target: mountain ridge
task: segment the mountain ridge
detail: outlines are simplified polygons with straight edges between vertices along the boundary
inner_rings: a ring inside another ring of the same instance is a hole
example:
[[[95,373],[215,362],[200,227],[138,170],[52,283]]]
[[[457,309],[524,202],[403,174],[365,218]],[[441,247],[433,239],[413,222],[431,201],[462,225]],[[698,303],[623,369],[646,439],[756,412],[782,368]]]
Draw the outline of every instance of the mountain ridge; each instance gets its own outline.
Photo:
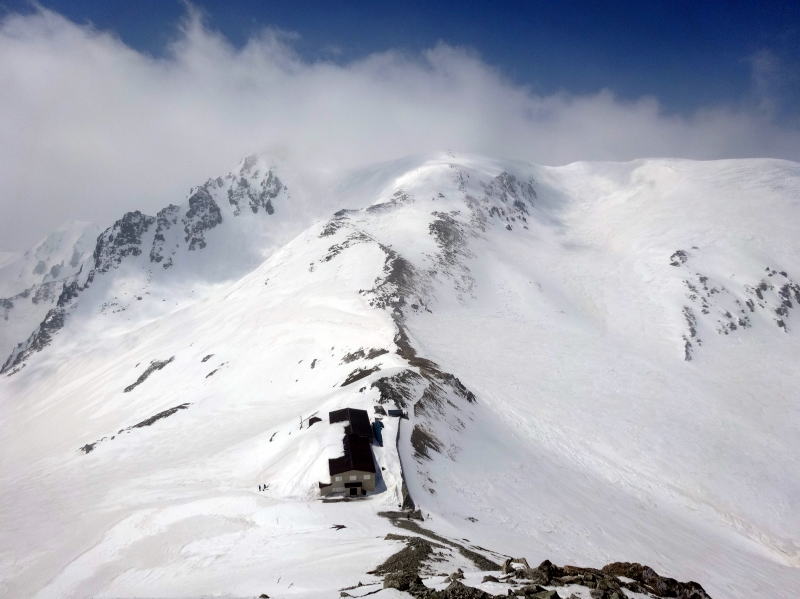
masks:
[[[9,410],[0,438],[11,450],[2,463],[6,489],[21,485],[21,495],[0,494],[0,507],[54,554],[11,576],[9,589],[34,595],[248,593],[259,583],[271,593],[317,596],[351,583],[389,556],[389,544],[374,541],[394,528],[375,513],[404,504],[399,476],[435,533],[517,556],[594,565],[623,560],[645,563],[682,580],[699,580],[712,596],[746,596],[764,589],[779,594],[797,581],[797,530],[787,529],[797,485],[781,475],[796,462],[790,364],[798,343],[794,323],[797,242],[792,217],[800,184],[800,165],[776,161],[639,161],[625,164],[542,167],[444,153],[433,158],[374,167],[379,176],[341,183],[355,200],[324,220],[296,218],[289,239],[265,250],[259,235],[251,263],[219,234],[235,210],[277,223],[286,204],[237,185],[237,204],[220,202],[232,187],[194,188],[184,213],[164,209],[163,242],[157,245],[158,217],[132,216],[133,236],[113,227],[102,234],[92,268],[63,302],[63,323],[44,351],[26,353],[0,377],[2,400]],[[310,415],[351,405],[367,409],[388,403],[409,412],[409,421],[392,422],[385,435],[398,443],[375,453],[385,470],[386,492],[360,504],[319,504],[314,491],[329,443],[324,423],[304,426]],[[51,484],[13,464],[25,447],[32,470],[56,481],[80,480],[45,512],[40,493]],[[330,560],[341,570],[332,580],[303,576],[303,555]],[[153,564],[145,556],[157,539],[192,547],[188,554],[164,554]],[[356,557],[347,565],[323,548],[341,532]],[[46,540],[45,532],[77,517],[87,528]],[[208,562],[210,538],[227,549],[220,563]],[[279,575],[269,578],[253,568],[265,559]],[[78,503],[99,520],[95,525],[73,511]],[[197,533],[185,532],[187,512],[197,519]],[[37,418],[43,414],[62,423],[58,431]],[[252,489],[263,480],[270,483],[266,494]],[[326,530],[339,520],[349,532]],[[216,268],[238,262],[238,273]],[[280,554],[278,541],[295,548]],[[441,584],[429,571],[425,583]]]

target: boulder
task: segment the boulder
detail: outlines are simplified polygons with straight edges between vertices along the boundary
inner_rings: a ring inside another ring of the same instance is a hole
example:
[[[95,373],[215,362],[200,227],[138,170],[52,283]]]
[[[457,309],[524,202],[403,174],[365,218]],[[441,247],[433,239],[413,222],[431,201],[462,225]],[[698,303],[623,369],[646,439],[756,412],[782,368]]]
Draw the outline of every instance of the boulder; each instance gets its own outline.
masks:
[[[415,573],[401,571],[388,573],[384,579],[384,588],[394,588],[401,591],[409,591],[413,586],[422,585],[422,579]]]

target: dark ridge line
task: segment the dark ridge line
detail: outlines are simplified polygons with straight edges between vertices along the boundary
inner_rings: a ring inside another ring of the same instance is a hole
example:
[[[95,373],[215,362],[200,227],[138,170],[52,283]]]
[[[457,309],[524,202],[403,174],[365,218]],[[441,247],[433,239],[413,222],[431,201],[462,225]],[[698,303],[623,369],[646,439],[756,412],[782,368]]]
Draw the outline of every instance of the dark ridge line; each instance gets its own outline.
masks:
[[[174,360],[175,356],[174,355],[166,360],[153,360],[143,373],[139,376],[135,382],[127,386],[123,391],[127,393],[131,391],[146,380],[152,373],[163,368]]]
[[[187,409],[192,403],[187,402],[160,412],[133,425],[119,430],[117,435],[134,429],[149,426],[159,420],[171,416],[180,410]],[[117,436],[113,435],[110,437],[103,437],[95,442],[89,443],[79,448],[82,453],[87,454],[94,450],[97,445],[102,442],[108,440],[112,440]]]
[[[380,370],[380,365],[377,365],[370,368],[358,368],[351,372],[340,386],[343,387],[347,386],[362,379],[379,370]]]

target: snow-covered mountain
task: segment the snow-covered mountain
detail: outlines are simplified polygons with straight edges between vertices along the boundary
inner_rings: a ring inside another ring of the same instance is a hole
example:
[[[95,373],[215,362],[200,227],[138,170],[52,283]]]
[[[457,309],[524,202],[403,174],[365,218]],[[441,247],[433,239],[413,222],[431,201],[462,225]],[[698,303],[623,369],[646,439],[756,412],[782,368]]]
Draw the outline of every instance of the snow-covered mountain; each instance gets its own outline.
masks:
[[[65,280],[76,274],[95,247],[96,238],[100,231],[98,226],[89,223],[74,221],[65,224],[23,254],[8,254],[0,257],[0,351],[6,356],[18,341],[25,338],[44,317],[56,301]]]
[[[334,176],[282,172],[264,158],[248,158],[230,174],[192,189],[186,201],[151,216],[132,211],[98,236],[92,252],[62,284],[52,307],[8,355],[1,378],[0,518],[5,542],[0,550],[0,590],[4,596],[60,597],[227,596],[318,597],[374,593],[379,597],[424,596],[452,584],[447,596],[491,596],[511,591],[592,597],[706,596],[692,585],[668,592],[669,583],[629,564],[594,570],[535,568],[492,573],[510,556],[599,568],[610,562],[639,562],[678,580],[697,580],[712,597],[790,596],[800,585],[800,479],[796,358],[800,349],[800,164],[773,160],[714,161],[654,160],[545,167],[448,153],[384,164]],[[377,492],[360,501],[321,502],[318,487],[339,447],[341,430],[327,423],[327,412],[348,406],[373,411],[376,406],[404,409],[409,419],[386,418],[385,447],[373,447],[382,480]],[[386,516],[414,503],[424,522]],[[423,579],[397,584],[399,574]]]

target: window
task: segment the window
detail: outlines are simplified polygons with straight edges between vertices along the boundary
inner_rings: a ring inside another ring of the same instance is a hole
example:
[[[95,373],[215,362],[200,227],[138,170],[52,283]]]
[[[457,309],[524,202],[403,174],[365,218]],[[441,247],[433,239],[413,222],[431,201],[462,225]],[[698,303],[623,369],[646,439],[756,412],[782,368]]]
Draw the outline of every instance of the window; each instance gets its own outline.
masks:
[[[342,479],[342,477],[340,476],[336,476],[335,479],[335,481],[341,481]]]
[[[370,475],[369,474],[365,474],[364,476],[363,474],[363,480],[368,480],[370,479]]]
[[[352,482],[353,481],[357,480],[357,475],[350,475],[349,478]]]

